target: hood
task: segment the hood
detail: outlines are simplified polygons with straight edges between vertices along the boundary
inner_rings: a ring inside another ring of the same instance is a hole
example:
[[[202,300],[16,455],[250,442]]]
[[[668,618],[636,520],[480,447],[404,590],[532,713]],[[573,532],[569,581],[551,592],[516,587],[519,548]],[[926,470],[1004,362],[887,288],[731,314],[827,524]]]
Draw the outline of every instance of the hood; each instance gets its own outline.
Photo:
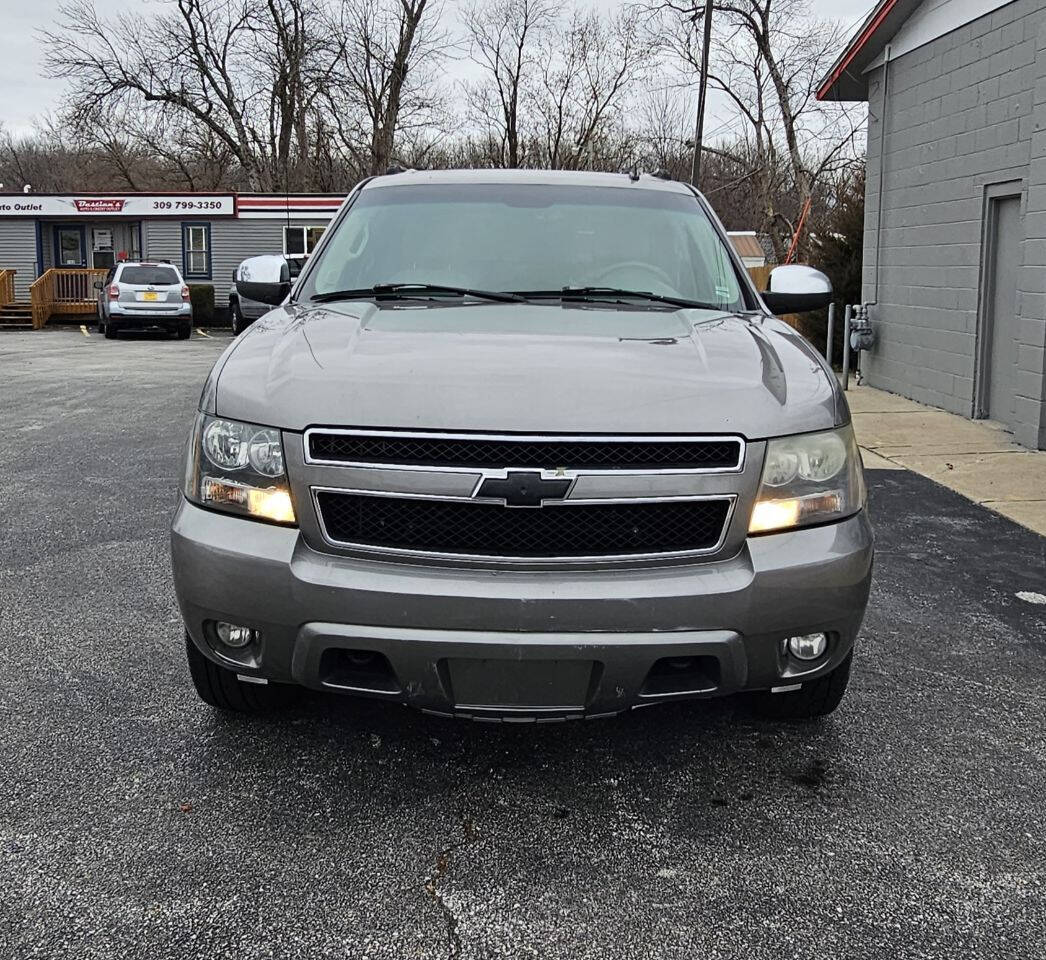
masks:
[[[321,306],[289,306],[271,312],[240,337],[217,364],[203,398],[218,415],[297,431],[313,425],[458,431],[553,433],[736,433],[750,439],[829,428],[849,417],[837,383],[806,339],[778,320],[697,310],[623,310],[588,304],[454,304],[430,306],[403,302],[378,305],[363,301]]]

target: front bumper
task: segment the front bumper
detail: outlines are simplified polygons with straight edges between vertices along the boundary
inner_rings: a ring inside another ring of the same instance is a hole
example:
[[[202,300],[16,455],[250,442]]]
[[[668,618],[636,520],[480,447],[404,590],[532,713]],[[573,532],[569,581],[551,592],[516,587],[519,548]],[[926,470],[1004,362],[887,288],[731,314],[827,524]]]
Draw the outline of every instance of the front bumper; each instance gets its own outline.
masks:
[[[420,566],[330,555],[309,548],[298,531],[207,511],[181,499],[173,523],[172,552],[176,592],[189,635],[205,656],[243,675],[400,701],[439,714],[526,718],[609,714],[657,701],[719,695],[799,683],[830,671],[844,659],[854,643],[869,595],[873,552],[871,531],[865,511],[841,523],[749,539],[734,559],[674,566],[592,571],[512,571]],[[830,634],[830,653],[812,669],[784,655],[784,638],[819,631]],[[212,622],[225,621],[257,628],[262,639],[243,653],[223,649],[214,636]],[[345,650],[378,654],[386,673],[354,672]],[[667,684],[659,671],[664,660],[694,664],[690,672]],[[493,692],[484,695],[483,670]]]

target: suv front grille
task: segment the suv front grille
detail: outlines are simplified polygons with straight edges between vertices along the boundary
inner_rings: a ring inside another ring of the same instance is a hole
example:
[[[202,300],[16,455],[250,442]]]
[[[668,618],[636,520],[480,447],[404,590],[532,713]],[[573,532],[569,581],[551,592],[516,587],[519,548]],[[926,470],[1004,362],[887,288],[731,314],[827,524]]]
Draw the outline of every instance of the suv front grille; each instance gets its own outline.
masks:
[[[694,500],[625,503],[566,503],[538,508],[512,508],[490,503],[365,495],[320,490],[316,495],[322,521],[329,539],[340,544],[461,556],[549,559],[589,558],[683,553],[713,550],[719,543],[732,505],[729,497]]]
[[[309,431],[307,443],[308,458],[313,462],[383,464],[436,467],[628,470],[735,470],[740,468],[743,455],[743,442],[738,438],[589,438],[522,438],[455,435],[425,435],[335,432],[320,430]]]

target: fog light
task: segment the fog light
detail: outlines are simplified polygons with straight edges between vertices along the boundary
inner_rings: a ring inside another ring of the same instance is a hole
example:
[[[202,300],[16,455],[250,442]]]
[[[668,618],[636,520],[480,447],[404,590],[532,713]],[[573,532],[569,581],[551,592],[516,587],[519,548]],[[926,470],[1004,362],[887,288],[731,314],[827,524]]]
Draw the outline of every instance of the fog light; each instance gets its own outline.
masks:
[[[828,640],[826,633],[815,633],[806,635],[792,637],[787,640],[787,647],[789,651],[795,658],[805,661],[812,661],[822,657],[827,648]]]
[[[255,640],[258,634],[253,628],[222,622],[216,622],[215,629],[219,640],[225,645],[231,648],[239,649],[247,646]]]

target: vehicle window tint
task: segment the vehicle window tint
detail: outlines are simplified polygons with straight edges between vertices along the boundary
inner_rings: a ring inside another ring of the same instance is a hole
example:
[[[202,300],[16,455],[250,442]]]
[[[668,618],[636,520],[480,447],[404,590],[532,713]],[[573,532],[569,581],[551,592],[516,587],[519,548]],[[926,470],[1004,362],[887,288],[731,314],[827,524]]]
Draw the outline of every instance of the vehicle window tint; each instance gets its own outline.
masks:
[[[122,283],[138,285],[178,285],[180,281],[178,274],[173,268],[160,266],[125,266],[120,273],[118,280]]]
[[[558,290],[565,286],[610,286],[676,296],[715,304],[725,309],[744,309],[744,296],[727,248],[692,194],[637,188],[486,184],[399,186],[364,191],[325,249],[302,294],[367,287],[384,282],[426,282],[500,290]]]

